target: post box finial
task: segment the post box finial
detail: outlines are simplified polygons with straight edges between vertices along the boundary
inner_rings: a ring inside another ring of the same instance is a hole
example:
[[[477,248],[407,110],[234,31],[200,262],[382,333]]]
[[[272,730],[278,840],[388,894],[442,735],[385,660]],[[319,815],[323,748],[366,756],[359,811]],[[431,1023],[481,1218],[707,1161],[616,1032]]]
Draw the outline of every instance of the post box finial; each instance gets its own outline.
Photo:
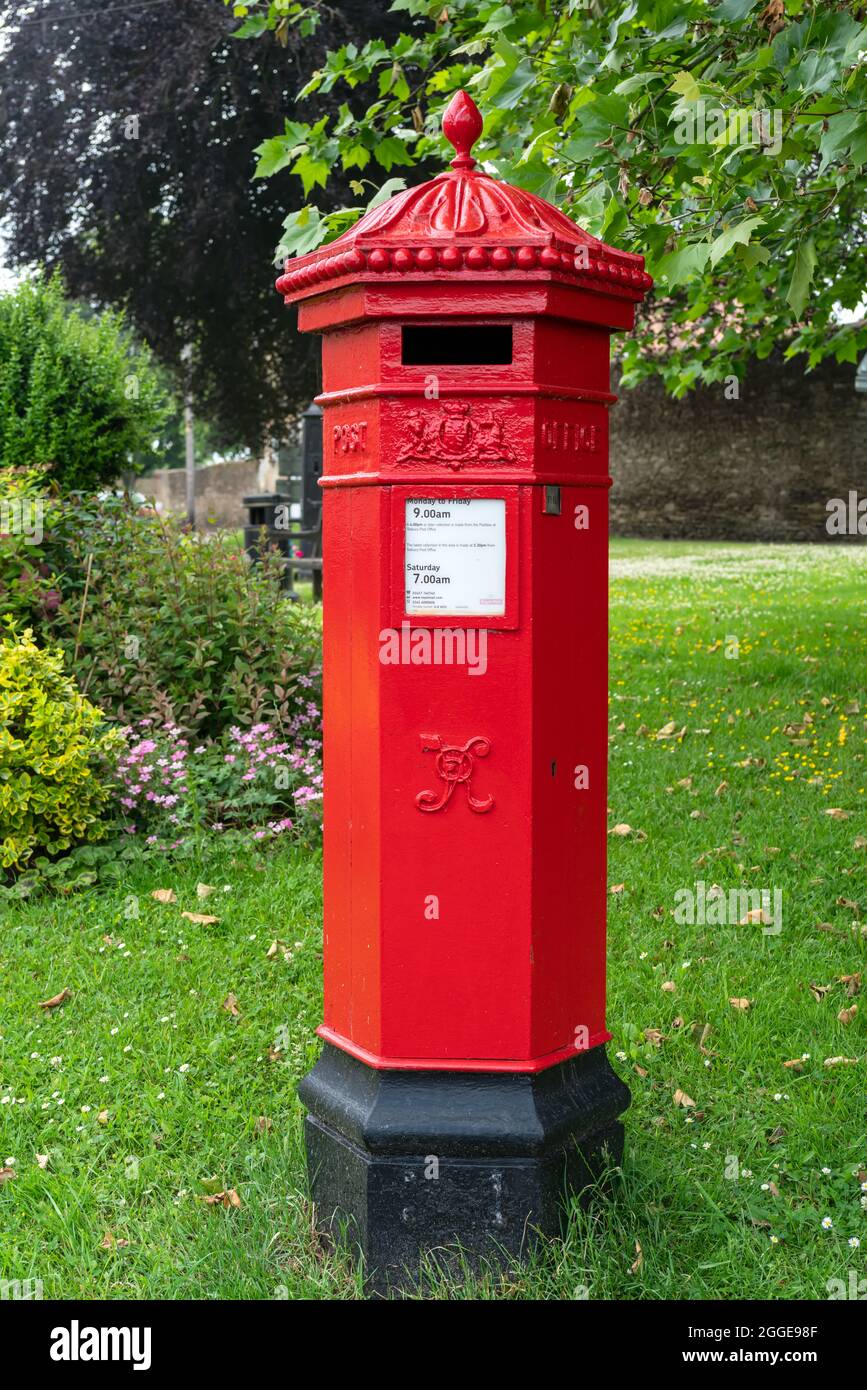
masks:
[[[476,162],[470,153],[472,146],[482,133],[483,125],[483,118],[472,98],[464,90],[459,90],[453,97],[444,114],[442,124],[443,132],[456,151],[456,156],[451,163],[451,167],[457,169],[470,169],[475,167]]]

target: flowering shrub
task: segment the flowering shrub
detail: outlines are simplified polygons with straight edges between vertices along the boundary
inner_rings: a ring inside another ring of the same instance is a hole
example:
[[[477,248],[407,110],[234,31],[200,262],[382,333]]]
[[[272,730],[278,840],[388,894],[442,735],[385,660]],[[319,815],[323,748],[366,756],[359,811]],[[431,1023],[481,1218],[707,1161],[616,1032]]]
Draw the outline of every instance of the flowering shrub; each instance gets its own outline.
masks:
[[[225,737],[230,727],[268,721],[286,737],[290,721],[303,709],[319,658],[320,636],[318,609],[286,599],[284,560],[275,549],[266,549],[253,566],[232,532],[189,533],[180,520],[137,508],[127,499],[66,498],[47,553],[60,577],[61,600],[51,623],[52,637],[66,650],[72,668],[91,696],[114,721],[140,729],[140,719],[156,719],[160,726],[182,725],[199,744],[208,745]]]
[[[117,773],[120,785],[119,802],[128,820],[126,827],[127,833],[136,833],[139,824],[167,822],[178,827],[186,816],[189,789],[187,767],[188,741],[177,726],[169,725],[155,736],[151,736],[152,720],[143,718],[138,725],[138,733],[131,729],[123,730],[128,739],[127,749],[117,762]]]
[[[13,634],[0,641],[0,862],[5,869],[20,870],[40,848],[52,857],[78,843],[103,838],[106,829],[101,816],[111,793],[100,775],[100,763],[113,754],[120,738],[116,731],[103,732],[103,713],[81,695],[73,680],[65,672],[61,651],[38,648],[29,628],[19,636]]]
[[[320,716],[318,706],[310,700],[288,723],[285,738],[266,720],[245,729],[234,725],[223,740],[209,745],[193,743],[177,725],[169,724],[158,732],[149,718],[126,730],[127,746],[118,763],[119,803],[128,835],[143,835],[149,844],[177,843],[183,831],[206,827],[218,832],[231,828],[253,829],[256,840],[292,831],[306,836],[317,831],[321,822],[322,777]]]

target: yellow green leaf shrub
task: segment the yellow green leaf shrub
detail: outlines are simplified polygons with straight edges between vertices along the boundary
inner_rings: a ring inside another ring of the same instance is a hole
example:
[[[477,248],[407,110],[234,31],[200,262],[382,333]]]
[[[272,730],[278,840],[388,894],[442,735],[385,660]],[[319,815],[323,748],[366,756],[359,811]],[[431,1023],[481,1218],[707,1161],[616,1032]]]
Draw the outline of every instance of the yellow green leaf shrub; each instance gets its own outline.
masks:
[[[103,731],[104,714],[81,694],[72,678],[66,674],[61,650],[37,647],[30,628],[17,635],[11,630],[0,642],[0,865],[7,870],[20,870],[37,850],[52,856],[78,843],[102,838],[106,828],[100,817],[109,798],[108,760],[123,741],[119,731]]]

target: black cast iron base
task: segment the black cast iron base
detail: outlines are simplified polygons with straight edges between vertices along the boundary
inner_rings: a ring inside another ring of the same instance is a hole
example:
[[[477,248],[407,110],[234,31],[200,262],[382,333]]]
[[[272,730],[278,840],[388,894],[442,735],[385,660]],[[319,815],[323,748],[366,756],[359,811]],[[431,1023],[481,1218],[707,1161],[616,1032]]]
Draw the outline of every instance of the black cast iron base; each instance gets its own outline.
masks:
[[[368,1288],[374,1294],[418,1288],[422,1260],[445,1269],[456,1266],[459,1249],[471,1265],[484,1259],[501,1267],[525,1255],[538,1234],[557,1235],[569,1196],[581,1193],[623,1155],[623,1127],[618,1118],[629,1104],[629,1090],[614,1072],[601,1046],[535,1074],[375,1070],[327,1043],[320,1059],[298,1088],[307,1110],[306,1137],[309,1179],[319,1228],[349,1242],[363,1258]]]

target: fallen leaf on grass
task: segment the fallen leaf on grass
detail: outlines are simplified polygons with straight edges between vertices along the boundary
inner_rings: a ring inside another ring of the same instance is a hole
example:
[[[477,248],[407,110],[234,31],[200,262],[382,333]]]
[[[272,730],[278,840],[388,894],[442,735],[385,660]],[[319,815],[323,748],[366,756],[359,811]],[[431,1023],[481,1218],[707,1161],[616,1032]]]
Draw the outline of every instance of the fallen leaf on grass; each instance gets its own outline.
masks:
[[[101,1125],[106,1125],[109,1120],[109,1112],[107,1109],[103,1109],[98,1113],[96,1118],[98,1123]]]
[[[608,833],[611,835],[624,837],[632,834],[632,827],[626,823],[618,823]]]
[[[647,1070],[636,1063],[634,1067],[635,1072],[642,1078],[646,1078],[648,1074]]]
[[[101,1243],[101,1248],[106,1249],[129,1247],[130,1241],[125,1238],[116,1238],[111,1231],[107,1231]]]
[[[676,721],[669,721],[657,731],[655,737],[658,739],[665,739],[674,736],[676,729]]]
[[[0,1170],[0,1185],[1,1185],[13,1179],[17,1176],[16,1171],[13,1167],[2,1167]]]
[[[862,976],[861,971],[850,975],[845,975],[838,977],[838,981],[846,986],[846,992],[849,998],[856,996],[860,991],[862,982]]]
[[[821,1003],[832,987],[831,985],[823,986],[813,983],[809,983],[809,990],[817,1002]]]
[[[256,1121],[254,1128],[256,1133],[265,1133],[269,1131],[273,1128],[273,1122],[269,1117],[263,1116],[259,1116]]]
[[[780,1190],[772,1179],[768,1184],[768,1189],[773,1197],[780,1197]]]
[[[209,925],[218,923],[220,921],[219,917],[205,914],[194,913],[187,911],[183,911],[180,915],[184,918],[195,924]]]
[[[644,1257],[640,1243],[636,1239],[635,1244],[636,1259],[630,1267],[630,1273],[634,1275],[638,1273],[642,1266]]]
[[[238,1002],[234,993],[229,992],[223,1002],[221,1008],[235,1017],[240,1017],[240,1010],[238,1006]]]
[[[860,913],[860,906],[858,902],[841,896],[837,898],[836,905],[852,910],[856,913]]]
[[[682,1089],[677,1089],[674,1093],[673,1097],[674,1103],[685,1108],[696,1109],[696,1104]]]
[[[286,942],[278,938],[273,941],[266,952],[266,958],[270,960],[276,959],[278,955],[282,953],[284,961],[289,962],[292,958],[292,954]]]
[[[784,1127],[778,1126],[767,1135],[767,1143],[772,1146],[778,1144],[786,1136],[786,1131]]]
[[[216,891],[215,887],[202,882],[199,882],[196,889],[197,897],[201,899],[205,899],[212,893]]]
[[[38,1167],[43,1170],[47,1169],[49,1161],[49,1154],[40,1154],[36,1153],[35,1157]]]
[[[852,846],[857,850],[867,849],[867,837],[860,835],[855,838]]]
[[[151,894],[152,898],[161,903],[167,904],[176,903],[177,899],[173,890],[169,889],[160,889],[154,890]]]
[[[609,891],[613,894],[618,894],[624,891],[625,887],[625,882],[620,884],[612,885]]]
[[[788,1069],[799,1072],[803,1071],[804,1067],[803,1059],[799,1058],[784,1061],[783,1066]]]
[[[658,1029],[652,1028],[644,1029],[644,1038],[653,1045],[659,1047],[664,1040],[664,1034]]]
[[[840,1065],[857,1065],[858,1058],[853,1058],[841,1056],[829,1058],[824,1060],[823,1065],[830,1068]]]
[[[45,1009],[52,1009],[64,1003],[72,997],[71,991],[65,987],[61,992],[49,999],[38,1002],[38,1007]]]
[[[837,1020],[845,1026],[852,1022],[858,1011],[858,1004],[852,1004],[852,1005],[839,1011],[837,1015]]]
[[[824,808],[824,814],[836,820],[844,820],[850,818],[850,813],[842,808],[836,807]]]
[[[672,993],[676,992],[676,984],[671,981],[664,981],[661,986],[662,991],[668,993]]]
[[[763,907],[749,910],[744,917],[740,919],[739,925],[754,924],[752,923],[772,924],[772,919]]]
[[[241,1202],[236,1190],[232,1188],[212,1194],[201,1195],[197,1198],[204,1204],[210,1206],[221,1205],[226,1208],[232,1207],[241,1208]]]
[[[727,791],[729,786],[728,782],[724,780],[715,788],[714,796],[718,797],[722,795]]]
[[[751,1008],[753,1002],[749,999],[744,997],[733,997],[728,1000],[730,1004],[734,1009],[745,1011]]]

